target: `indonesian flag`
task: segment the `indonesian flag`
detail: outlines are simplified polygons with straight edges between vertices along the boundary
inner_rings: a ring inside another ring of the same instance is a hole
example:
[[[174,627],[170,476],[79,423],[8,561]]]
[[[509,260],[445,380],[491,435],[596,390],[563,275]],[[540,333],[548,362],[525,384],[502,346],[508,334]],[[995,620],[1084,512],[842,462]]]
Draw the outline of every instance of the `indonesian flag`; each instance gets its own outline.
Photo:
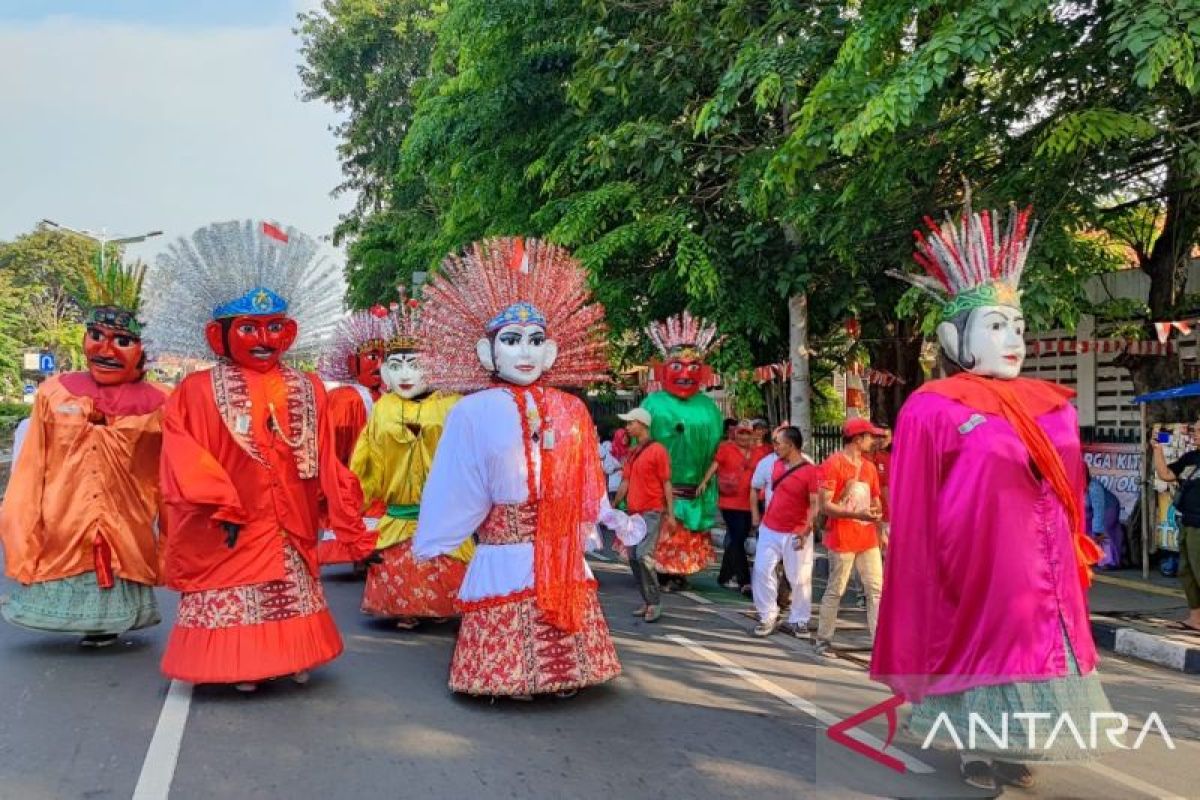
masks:
[[[530,267],[529,258],[524,245],[524,239],[519,237],[514,239],[514,249],[509,264],[510,270],[526,274],[530,272]]]
[[[1187,321],[1177,321],[1172,323],[1172,325],[1181,335],[1186,336],[1192,332],[1193,327],[1191,322]]]
[[[284,243],[289,241],[288,235],[280,228],[268,222],[264,221],[262,224],[262,231],[264,235],[268,237]]]

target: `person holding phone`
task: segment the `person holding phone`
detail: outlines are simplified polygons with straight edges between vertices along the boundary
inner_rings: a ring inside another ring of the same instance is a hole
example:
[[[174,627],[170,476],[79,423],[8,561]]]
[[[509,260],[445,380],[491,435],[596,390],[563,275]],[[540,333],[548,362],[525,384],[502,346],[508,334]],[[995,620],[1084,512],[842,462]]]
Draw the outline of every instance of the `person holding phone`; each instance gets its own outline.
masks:
[[[1175,496],[1174,503],[1182,518],[1179,547],[1179,578],[1186,597],[1189,610],[1188,619],[1179,623],[1180,628],[1192,633],[1200,633],[1200,525],[1200,422],[1190,427],[1192,448],[1177,460],[1167,463],[1163,450],[1164,436],[1169,441],[1169,433],[1161,430],[1152,445],[1154,467],[1157,477],[1170,483],[1178,484]]]

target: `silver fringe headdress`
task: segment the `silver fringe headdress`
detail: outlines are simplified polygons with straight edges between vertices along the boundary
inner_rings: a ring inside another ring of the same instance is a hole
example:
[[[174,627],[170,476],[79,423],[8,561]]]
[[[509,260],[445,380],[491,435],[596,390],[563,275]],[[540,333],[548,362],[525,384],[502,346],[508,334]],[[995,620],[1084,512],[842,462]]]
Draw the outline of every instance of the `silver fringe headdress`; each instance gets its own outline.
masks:
[[[155,268],[147,275],[143,304],[146,323],[143,338],[157,356],[212,358],[203,332],[208,321],[240,314],[285,313],[296,322],[300,333],[288,355],[299,357],[312,356],[326,346],[342,313],[343,281],[340,271],[325,258],[317,256],[318,245],[312,238],[293,228],[281,230],[268,223],[245,220],[210,224],[195,231],[190,238],[181,237],[158,257]]]

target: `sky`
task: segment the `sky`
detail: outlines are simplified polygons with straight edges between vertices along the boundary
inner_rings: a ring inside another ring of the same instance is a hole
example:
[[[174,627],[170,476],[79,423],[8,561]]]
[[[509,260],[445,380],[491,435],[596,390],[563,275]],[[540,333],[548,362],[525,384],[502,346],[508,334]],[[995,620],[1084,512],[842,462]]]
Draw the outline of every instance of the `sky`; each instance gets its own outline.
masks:
[[[293,225],[317,238],[327,237],[354,198],[329,196],[341,179],[332,128],[339,116],[324,103],[300,101],[298,38],[292,33],[296,13],[319,5],[313,0],[0,0],[0,241],[30,230],[44,217],[72,227],[130,236],[161,229],[165,235],[129,248],[129,254],[149,260],[169,242],[209,222],[252,217]]]

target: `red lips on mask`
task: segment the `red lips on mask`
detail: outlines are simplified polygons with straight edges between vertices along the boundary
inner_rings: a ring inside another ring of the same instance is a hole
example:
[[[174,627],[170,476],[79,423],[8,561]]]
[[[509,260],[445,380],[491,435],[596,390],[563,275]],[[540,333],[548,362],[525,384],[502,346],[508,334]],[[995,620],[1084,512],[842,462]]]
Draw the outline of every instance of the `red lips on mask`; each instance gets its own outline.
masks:
[[[98,385],[115,385],[136,382],[144,376],[144,350],[140,339],[127,331],[100,324],[90,324],[87,328],[84,338],[84,350],[91,376]]]
[[[219,356],[227,357],[237,364],[251,370],[265,373],[276,367],[283,355],[293,344],[297,335],[297,327],[295,321],[282,314],[264,316],[241,315],[227,320],[214,320],[206,326],[206,338],[211,349]]]

